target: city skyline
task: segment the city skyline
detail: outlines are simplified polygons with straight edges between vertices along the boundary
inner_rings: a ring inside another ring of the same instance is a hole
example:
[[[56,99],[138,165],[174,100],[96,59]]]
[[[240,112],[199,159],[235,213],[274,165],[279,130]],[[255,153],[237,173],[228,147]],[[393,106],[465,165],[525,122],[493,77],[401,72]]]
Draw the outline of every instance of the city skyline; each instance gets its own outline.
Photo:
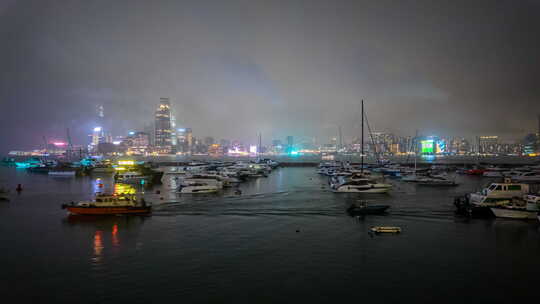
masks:
[[[416,2],[411,3],[344,1],[339,4],[327,1],[293,2],[282,5],[259,2],[229,1],[225,4],[190,1],[143,3],[133,6],[127,1],[83,3],[74,1],[46,2],[8,1],[0,7],[1,38],[11,46],[0,50],[0,59],[4,72],[0,77],[0,100],[9,117],[2,117],[0,132],[3,152],[15,147],[30,148],[41,142],[43,136],[62,136],[69,127],[76,144],[84,144],[96,121],[93,117],[96,105],[103,105],[106,117],[114,122],[111,132],[119,135],[153,124],[152,116],[159,96],[170,96],[178,127],[189,127],[204,136],[257,141],[257,134],[262,133],[264,142],[291,135],[324,141],[336,136],[341,125],[344,139],[349,140],[358,133],[361,99],[365,100],[367,113],[374,130],[408,136],[419,130],[427,134],[468,137],[496,135],[506,139],[518,139],[536,130],[540,96],[535,80],[540,70],[537,58],[540,48],[534,29],[540,28],[540,20],[532,13],[538,10],[539,2],[483,1],[455,1],[451,3]],[[25,13],[40,15],[26,23]],[[146,18],[147,11],[154,11],[159,18]]]
[[[178,152],[195,152],[195,146],[194,139],[198,142],[210,138],[214,141],[214,135],[198,134],[194,138],[192,128],[176,125],[176,121],[169,97],[160,97],[152,117],[154,121],[150,130],[148,124],[140,128],[132,128],[125,133],[118,134],[110,132],[114,127],[114,122],[106,119],[104,105],[97,105],[94,113],[96,124],[88,135],[89,141],[88,152],[98,152],[98,143],[113,143],[117,145],[134,134],[149,136],[145,140],[152,149],[145,148],[141,149],[136,145],[135,150],[150,152],[158,152],[162,154],[174,154]],[[509,139],[495,134],[473,136],[469,137],[461,135],[443,135],[416,131],[415,135],[403,135],[375,130],[371,132],[364,131],[368,137],[380,135],[393,137],[394,142],[380,151],[390,151],[390,145],[399,143],[407,138],[441,138],[446,142],[457,140],[463,140],[474,143],[466,145],[470,146],[467,152],[473,152],[479,144],[474,144],[482,138],[496,138],[497,145],[526,145],[527,137],[532,135],[537,137],[536,141],[540,141],[540,115],[537,114],[538,130],[526,133],[525,137]],[[265,138],[262,142],[264,147],[274,147],[270,143],[282,140],[288,142],[288,137],[295,137],[300,146],[309,145],[323,151],[333,145],[337,151],[342,147],[354,145],[359,139],[361,132],[354,132],[343,136],[340,124],[336,133],[325,138],[304,136],[294,136],[288,135],[283,138]],[[234,141],[239,142],[243,146],[248,147],[253,144],[259,145],[259,135],[262,139],[262,133],[256,133],[257,138],[251,138],[243,141],[232,135],[218,139],[222,142],[225,141],[229,142]],[[42,137],[49,145],[60,144],[67,145],[67,139],[62,135]],[[75,141],[78,145],[84,147],[87,143],[82,139],[78,140],[82,142]],[[43,142],[28,148],[33,149],[43,145]],[[206,153],[206,149],[198,147],[198,152]],[[397,149],[403,154],[404,147]],[[18,151],[13,146],[9,151]],[[528,152],[530,153],[537,152],[535,148]],[[186,129],[189,134],[187,139],[185,135]],[[366,146],[372,145],[368,140]],[[290,149],[292,145],[287,144]]]

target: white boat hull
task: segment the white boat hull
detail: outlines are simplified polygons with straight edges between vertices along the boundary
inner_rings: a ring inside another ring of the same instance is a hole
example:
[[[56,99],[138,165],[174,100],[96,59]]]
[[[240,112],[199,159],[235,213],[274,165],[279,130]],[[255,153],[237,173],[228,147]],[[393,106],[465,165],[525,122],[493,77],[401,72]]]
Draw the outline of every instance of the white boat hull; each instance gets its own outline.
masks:
[[[185,194],[195,194],[210,193],[214,193],[218,191],[218,188],[214,186],[186,186],[181,188],[178,192],[178,193]]]
[[[501,177],[504,175],[500,172],[496,171],[485,171],[483,174],[484,177]]]
[[[343,187],[339,187],[333,192],[340,193],[386,193],[390,191],[390,188],[359,188],[355,187],[341,186]]]
[[[496,217],[502,218],[519,219],[536,219],[537,217],[537,212],[532,211],[515,209],[499,208],[490,208]]]
[[[63,176],[68,177],[77,175],[76,174],[76,172],[74,171],[49,171],[48,174],[52,176]]]

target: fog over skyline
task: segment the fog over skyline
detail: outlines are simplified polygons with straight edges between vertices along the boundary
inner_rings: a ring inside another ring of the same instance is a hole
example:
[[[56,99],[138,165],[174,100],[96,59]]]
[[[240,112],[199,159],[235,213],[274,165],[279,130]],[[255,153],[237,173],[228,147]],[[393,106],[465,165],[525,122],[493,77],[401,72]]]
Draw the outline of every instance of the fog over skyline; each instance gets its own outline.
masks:
[[[62,138],[69,127],[75,144],[86,144],[96,118],[96,106],[102,104],[116,136],[151,124],[160,97],[170,97],[178,127],[191,127],[196,137],[209,136],[257,142],[257,133],[262,132],[264,144],[291,135],[298,139],[312,137],[323,143],[337,134],[337,126],[341,124],[346,141],[359,134],[361,98],[365,100],[369,121],[373,130],[391,132],[401,135],[430,134],[455,136],[500,135],[506,138],[517,138],[537,130],[540,110],[540,1],[198,1],[3,1],[0,5],[0,96],[2,112],[0,119],[0,151],[40,146],[42,136]]]

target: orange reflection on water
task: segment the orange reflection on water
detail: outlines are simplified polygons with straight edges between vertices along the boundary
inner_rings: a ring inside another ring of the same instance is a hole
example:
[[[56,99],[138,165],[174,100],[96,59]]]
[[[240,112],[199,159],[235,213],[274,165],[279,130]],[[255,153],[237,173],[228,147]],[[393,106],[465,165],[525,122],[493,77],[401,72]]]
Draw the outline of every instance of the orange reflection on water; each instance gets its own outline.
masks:
[[[113,246],[117,246],[119,245],[119,241],[117,233],[118,233],[118,225],[116,224],[114,224],[112,228],[112,242]]]
[[[95,232],[94,239],[94,254],[97,256],[101,256],[103,249],[102,235],[102,231],[98,230]]]

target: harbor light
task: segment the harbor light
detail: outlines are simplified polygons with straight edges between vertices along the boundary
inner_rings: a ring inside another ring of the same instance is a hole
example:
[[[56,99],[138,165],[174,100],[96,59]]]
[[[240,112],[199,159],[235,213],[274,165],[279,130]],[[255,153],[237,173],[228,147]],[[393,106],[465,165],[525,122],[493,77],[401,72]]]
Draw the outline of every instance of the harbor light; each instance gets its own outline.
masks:
[[[100,127],[96,127],[92,130],[95,132],[101,132],[102,128]]]

